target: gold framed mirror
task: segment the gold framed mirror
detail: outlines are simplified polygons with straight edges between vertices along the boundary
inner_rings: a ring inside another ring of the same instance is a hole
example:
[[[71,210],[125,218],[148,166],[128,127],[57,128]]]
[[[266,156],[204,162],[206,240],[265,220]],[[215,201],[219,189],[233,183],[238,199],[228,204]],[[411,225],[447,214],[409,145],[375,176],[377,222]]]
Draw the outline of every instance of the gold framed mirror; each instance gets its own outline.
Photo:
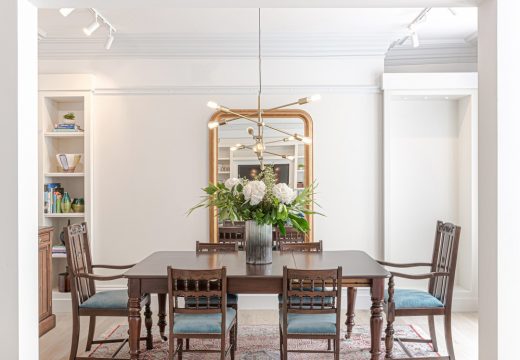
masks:
[[[243,144],[250,139],[247,134],[247,128],[251,124],[245,120],[226,124],[226,120],[237,118],[233,113],[238,114],[251,118],[257,118],[258,109],[233,109],[229,112],[216,111],[208,122],[216,122],[227,125],[209,128],[209,183],[224,182],[229,177],[253,176],[259,163],[255,154],[247,149],[236,149],[236,144]],[[289,158],[271,157],[265,157],[265,163],[275,165],[275,171],[281,182],[285,182],[297,191],[309,186],[313,181],[313,142],[303,143],[297,140],[287,141],[279,141],[266,142],[268,148],[273,148],[276,153],[283,154]],[[292,134],[301,134],[312,140],[313,136],[313,124],[311,116],[305,111],[297,109],[277,109],[263,112],[262,117],[266,124],[270,123]],[[211,242],[219,242],[219,225],[224,226],[219,221],[217,208],[209,207],[209,233]],[[310,229],[304,241],[313,241],[313,215],[306,215]],[[267,128],[265,135],[266,139],[276,134],[270,134]]]

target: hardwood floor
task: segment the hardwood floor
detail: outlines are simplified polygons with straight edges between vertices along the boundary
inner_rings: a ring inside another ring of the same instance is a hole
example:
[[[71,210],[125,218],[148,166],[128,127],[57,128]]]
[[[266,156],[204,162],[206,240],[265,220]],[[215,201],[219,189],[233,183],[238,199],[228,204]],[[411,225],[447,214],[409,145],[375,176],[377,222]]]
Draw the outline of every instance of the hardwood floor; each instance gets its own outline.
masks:
[[[455,352],[458,360],[474,360],[478,358],[478,315],[474,313],[454,313],[453,318],[453,332]],[[40,360],[68,360],[72,325],[71,315],[67,313],[57,313],[56,318],[56,328],[40,338]],[[240,325],[263,324],[278,324],[278,312],[274,310],[239,310]],[[126,319],[122,318],[113,319],[109,318],[98,318],[96,335],[100,334],[117,324],[123,323]],[[419,317],[398,318],[397,324],[407,323],[417,325],[426,333],[428,329],[427,318]],[[441,317],[436,317],[436,326],[440,353],[445,354],[443,323]],[[88,328],[88,319],[84,318],[81,323],[81,338],[79,348],[84,350]],[[356,311],[356,324],[369,324],[369,311]],[[154,314],[154,324],[158,321]]]

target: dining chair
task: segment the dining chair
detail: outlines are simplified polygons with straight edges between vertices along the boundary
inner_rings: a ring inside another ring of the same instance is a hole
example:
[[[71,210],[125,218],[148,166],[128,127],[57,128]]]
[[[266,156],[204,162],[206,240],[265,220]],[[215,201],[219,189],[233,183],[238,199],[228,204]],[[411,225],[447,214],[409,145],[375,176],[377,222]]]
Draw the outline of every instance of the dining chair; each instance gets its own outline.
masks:
[[[339,360],[340,348],[341,287],[342,268],[327,270],[305,270],[289,269],[284,265],[283,272],[283,299],[280,314],[280,354],[282,360],[287,360],[289,352],[326,353],[334,354],[334,359]],[[288,339],[321,339],[333,341],[333,349],[321,350],[301,350],[288,348]]]
[[[124,278],[122,274],[114,275],[94,275],[94,269],[128,269],[134,265],[92,265],[87,226],[85,222],[80,224],[71,225],[64,228],[64,237],[68,267],[71,274],[71,290],[73,326],[71,348],[69,359],[74,360],[92,359],[88,357],[77,357],[80,329],[80,317],[85,316],[90,318],[88,335],[86,347],[86,351],[90,351],[93,344],[122,342],[110,359],[114,358],[127,342],[129,338],[94,340],[94,335],[97,316],[122,317],[128,317],[128,290],[96,291],[95,281],[106,281]],[[150,309],[150,297],[147,293],[141,300],[141,306],[145,306],[145,323],[147,330],[147,336],[140,339],[146,341],[147,349],[151,349],[153,345],[151,329],[152,325],[152,313]]]
[[[238,252],[238,243],[202,243],[198,241],[196,243],[196,253],[199,254],[203,253],[228,252]],[[238,313],[238,294],[227,294],[227,306],[233,308]],[[190,298],[185,300],[188,306],[195,306],[195,299]],[[189,340],[187,337],[186,342],[186,348],[189,349]],[[207,301],[207,299],[202,298],[198,301]],[[210,301],[216,301],[216,299],[210,299]],[[237,343],[237,339],[235,339],[235,344]],[[237,318],[237,324],[238,322],[238,316]]]
[[[387,358],[392,356],[394,337],[393,324],[397,316],[428,316],[430,339],[395,338],[410,360],[414,358],[403,343],[408,342],[431,343],[434,352],[438,351],[434,315],[444,315],[444,321],[445,339],[448,356],[439,357],[435,359],[448,360],[455,360],[451,324],[452,301],[459,243],[461,228],[451,223],[438,221],[437,225],[432,259],[431,263],[414,263],[402,264],[380,261],[379,263],[385,266],[400,268],[429,267],[430,271],[423,274],[407,274],[396,272],[391,272],[388,291],[385,297],[384,309],[387,315],[387,324],[385,341]],[[395,278],[401,278],[417,280],[429,279],[428,291],[395,288]]]
[[[229,226],[225,226],[219,227],[219,243],[237,243],[240,249],[244,249],[245,239],[245,225],[231,225]]]
[[[302,252],[322,252],[323,250],[323,245],[322,240],[321,240],[317,242],[297,243],[286,243],[284,242],[280,243],[279,251],[283,252],[287,251]]]
[[[285,235],[282,234],[278,228],[274,229],[273,234],[273,246],[275,250],[279,250],[280,244],[285,243],[301,243],[305,242],[305,234],[290,226],[286,226],[285,229]]]
[[[181,360],[184,352],[209,353],[219,353],[222,360],[230,353],[232,360],[234,359],[236,349],[237,313],[235,309],[227,306],[227,287],[226,268],[211,270],[187,270],[175,269],[169,266],[168,270],[169,328],[169,359],[173,360],[176,353]],[[183,349],[183,339],[220,339],[220,349]],[[193,306],[186,304],[187,299],[194,299]],[[185,305],[181,307],[180,298],[185,300]],[[229,347],[227,343],[227,334],[229,334]],[[212,301],[207,301],[208,297]]]

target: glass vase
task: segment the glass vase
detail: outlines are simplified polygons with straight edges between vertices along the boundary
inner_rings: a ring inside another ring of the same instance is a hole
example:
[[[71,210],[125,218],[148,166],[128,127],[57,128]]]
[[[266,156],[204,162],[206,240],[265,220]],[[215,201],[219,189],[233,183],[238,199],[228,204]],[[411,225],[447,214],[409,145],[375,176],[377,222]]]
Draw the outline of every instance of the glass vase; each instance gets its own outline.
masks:
[[[252,220],[245,221],[245,236],[246,262],[249,264],[268,264],[272,263],[272,225],[260,225]]]

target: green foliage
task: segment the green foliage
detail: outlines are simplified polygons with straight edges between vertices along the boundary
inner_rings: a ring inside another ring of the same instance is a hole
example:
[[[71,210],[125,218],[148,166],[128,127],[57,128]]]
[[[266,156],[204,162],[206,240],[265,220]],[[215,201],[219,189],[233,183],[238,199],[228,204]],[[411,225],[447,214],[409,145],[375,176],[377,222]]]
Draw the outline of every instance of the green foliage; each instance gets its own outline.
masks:
[[[66,119],[70,120],[74,120],[75,118],[75,114],[71,112],[66,114],[63,117]]]
[[[278,227],[281,233],[285,236],[285,226],[289,224],[300,232],[309,232],[309,225],[304,215],[311,214],[321,214],[310,210],[311,206],[315,203],[313,199],[316,187],[314,183],[304,189],[289,203],[283,203],[273,194],[273,189],[276,184],[275,174],[272,166],[266,166],[266,168],[259,174],[255,180],[262,181],[266,186],[265,194],[261,202],[255,205],[251,205],[244,197],[244,188],[249,183],[245,178],[229,189],[224,183],[210,184],[202,190],[207,194],[204,195],[202,201],[190,209],[188,215],[198,208],[215,206],[218,210],[218,215],[221,220],[240,221],[252,220],[260,224],[270,224]]]

